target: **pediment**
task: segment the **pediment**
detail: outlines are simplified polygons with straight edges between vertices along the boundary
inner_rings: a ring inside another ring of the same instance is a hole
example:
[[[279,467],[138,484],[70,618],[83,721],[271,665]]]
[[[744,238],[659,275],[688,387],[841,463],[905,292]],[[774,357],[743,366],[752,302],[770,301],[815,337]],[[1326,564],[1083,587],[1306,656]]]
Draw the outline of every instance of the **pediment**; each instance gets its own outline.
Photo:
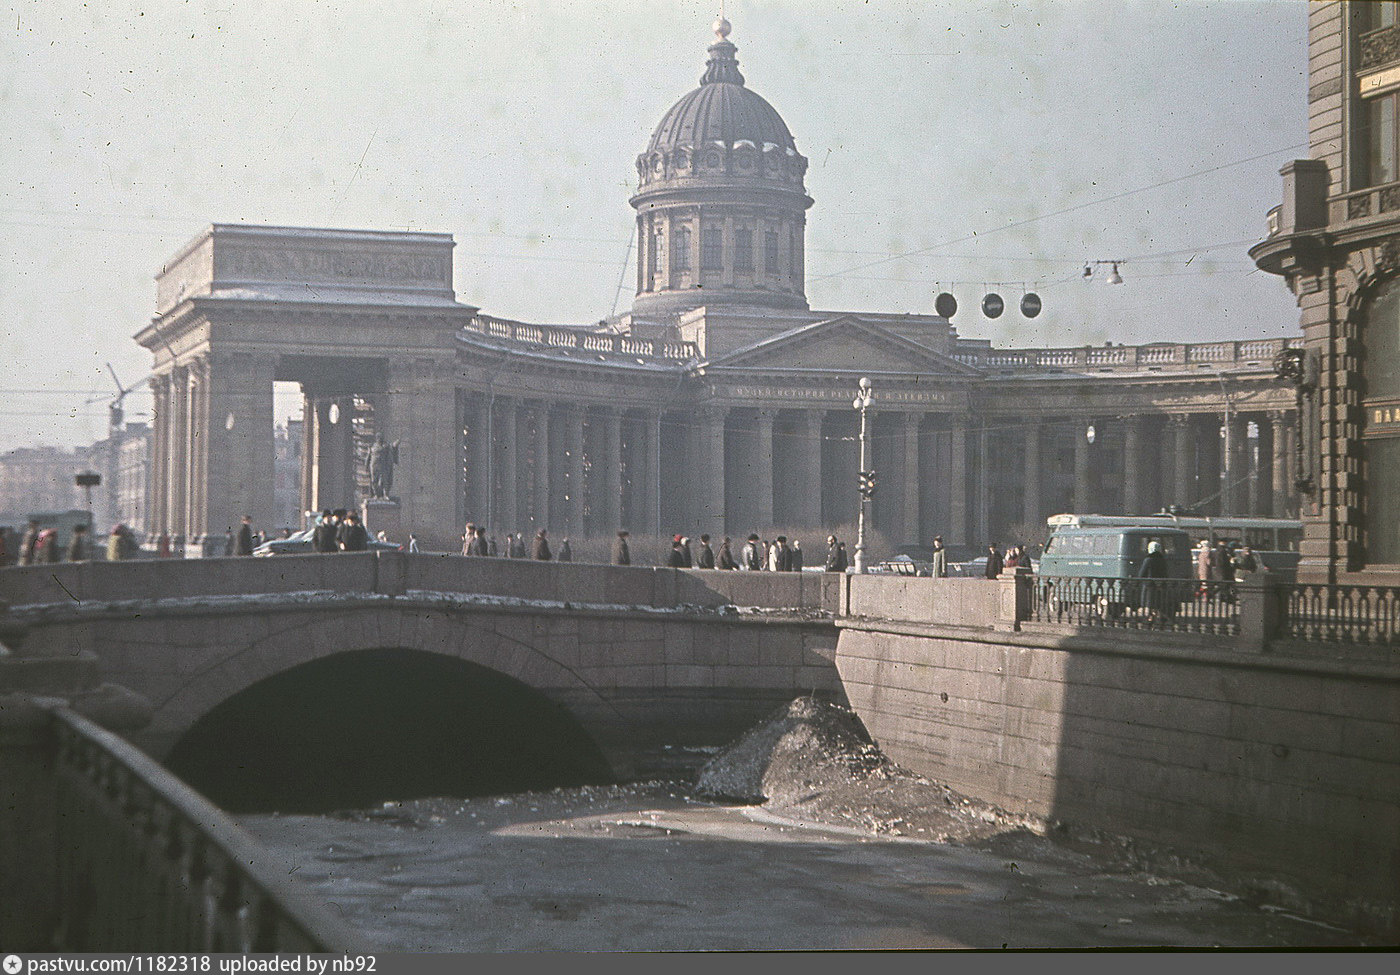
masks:
[[[797,327],[730,352],[707,363],[708,368],[755,370],[910,373],[923,375],[976,376],[978,371],[945,355],[856,316],[842,316]]]

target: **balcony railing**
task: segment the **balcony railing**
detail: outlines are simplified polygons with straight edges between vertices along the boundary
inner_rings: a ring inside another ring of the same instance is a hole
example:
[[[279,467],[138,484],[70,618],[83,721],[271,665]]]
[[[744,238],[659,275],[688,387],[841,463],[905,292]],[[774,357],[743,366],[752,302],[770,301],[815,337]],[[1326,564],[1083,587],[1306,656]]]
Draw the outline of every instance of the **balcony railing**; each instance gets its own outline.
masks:
[[[683,363],[699,357],[696,343],[639,338],[629,335],[592,331],[582,328],[530,324],[476,314],[465,328],[477,333],[550,349],[573,349],[634,359],[639,358],[668,363]]]
[[[58,922],[53,945],[59,951],[162,951],[239,953],[294,952],[366,952],[359,938],[294,881],[225,814],[130,744],[75,714],[61,710],[54,713],[56,742]]]
[[[1301,345],[1300,339],[1255,340],[1186,344],[1166,343],[1137,346],[1122,345],[1040,349],[993,349],[977,346],[960,348],[954,354],[954,358],[965,364],[984,369],[1011,371],[1136,371],[1150,368],[1189,371],[1202,364],[1238,368],[1266,366],[1282,349]]]

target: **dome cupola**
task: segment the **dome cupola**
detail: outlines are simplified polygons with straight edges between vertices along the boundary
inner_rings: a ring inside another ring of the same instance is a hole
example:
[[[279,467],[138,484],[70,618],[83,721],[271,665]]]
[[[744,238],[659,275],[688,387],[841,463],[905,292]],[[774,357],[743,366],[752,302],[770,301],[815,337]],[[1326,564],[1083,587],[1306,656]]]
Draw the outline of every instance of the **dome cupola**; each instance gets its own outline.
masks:
[[[676,102],[656,126],[646,150],[636,158],[640,190],[630,201],[638,214],[638,287],[633,312],[644,317],[666,318],[701,305],[737,304],[806,309],[802,256],[806,209],[812,202],[803,185],[808,160],[800,154],[784,120],[766,100],[746,86],[736,58],[737,47],[728,40],[731,25],[721,18],[714,24],[715,36],[699,86]]]

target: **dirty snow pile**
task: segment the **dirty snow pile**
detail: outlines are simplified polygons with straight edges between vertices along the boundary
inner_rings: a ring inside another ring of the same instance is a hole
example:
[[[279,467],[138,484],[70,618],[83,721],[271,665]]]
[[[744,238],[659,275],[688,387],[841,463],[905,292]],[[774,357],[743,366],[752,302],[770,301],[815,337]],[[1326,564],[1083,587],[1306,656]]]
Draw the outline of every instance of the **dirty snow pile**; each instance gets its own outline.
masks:
[[[850,708],[805,696],[785,705],[713,758],[700,771],[695,791],[702,797],[763,805],[766,812],[800,822],[847,826],[883,835],[916,837],[944,842],[978,840],[1013,827],[1041,832],[1044,826],[961,796],[942,785],[902,769],[884,756]]]

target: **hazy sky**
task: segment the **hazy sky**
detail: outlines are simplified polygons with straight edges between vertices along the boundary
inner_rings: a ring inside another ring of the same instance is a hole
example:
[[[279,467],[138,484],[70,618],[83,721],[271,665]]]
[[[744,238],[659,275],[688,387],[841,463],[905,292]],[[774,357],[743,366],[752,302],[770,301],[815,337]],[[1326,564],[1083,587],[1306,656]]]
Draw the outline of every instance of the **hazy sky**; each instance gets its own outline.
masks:
[[[127,386],[143,382],[150,359],[130,338],[154,312],[154,275],[166,258],[212,221],[452,232],[458,298],[491,314],[539,322],[584,323],[631,306],[634,160],[665,110],[699,81],[718,0],[542,2],[311,0],[0,0],[0,447],[84,442],[104,435],[109,361]],[[1306,155],[1306,5],[1300,0],[1011,2],[854,0],[729,0],[726,6],[745,79],[783,115],[809,162],[808,298],[815,309],[929,312],[939,287],[957,294],[959,334],[1014,346],[1285,336],[1297,332],[1296,306],[1279,279],[1254,271],[1246,252],[1280,197],[1279,166]],[[1124,258],[1122,287],[1080,278],[1084,261]],[[1010,310],[995,322],[980,316],[979,297],[995,281]],[[1046,310],[1033,322],[1014,311],[1023,286],[1039,291]],[[130,412],[149,411],[149,394],[128,396]]]

